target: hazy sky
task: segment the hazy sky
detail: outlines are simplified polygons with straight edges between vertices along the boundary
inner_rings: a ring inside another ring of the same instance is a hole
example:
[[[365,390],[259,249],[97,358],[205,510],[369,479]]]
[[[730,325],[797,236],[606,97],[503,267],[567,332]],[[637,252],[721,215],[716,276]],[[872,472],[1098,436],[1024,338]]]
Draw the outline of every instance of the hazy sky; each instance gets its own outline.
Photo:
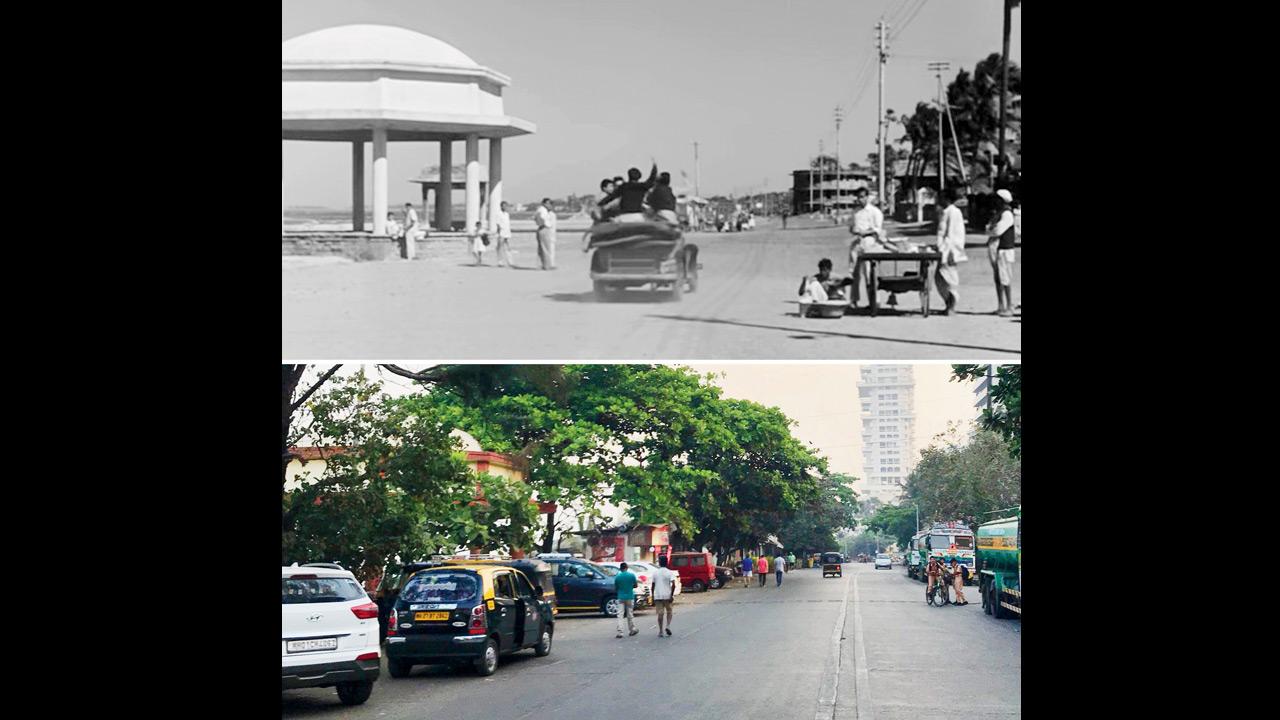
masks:
[[[728,397],[746,399],[768,406],[776,406],[798,423],[792,431],[796,438],[815,447],[818,453],[828,458],[830,470],[857,476],[862,474],[861,429],[857,388],[860,366],[855,364],[778,363],[774,364],[715,363],[688,365],[700,374],[725,373],[715,381]],[[975,415],[972,382],[950,382],[950,365],[916,363],[914,367],[915,393],[915,449],[917,453],[930,445],[935,436],[946,431],[949,423],[962,423],[965,430]],[[420,391],[415,382],[366,365],[369,375],[382,379],[387,392],[396,395]],[[353,373],[359,365],[347,365],[340,374]]]
[[[882,15],[890,21],[885,106],[902,114],[936,97],[936,80],[925,65],[934,59],[953,63],[944,83],[991,52],[1001,51],[1002,0],[723,0],[622,2],[618,0],[282,0],[282,40],[326,27],[358,23],[397,25],[441,39],[513,80],[504,93],[506,111],[537,124],[537,133],[504,142],[505,196],[519,202],[597,192],[598,179],[648,164],[651,156],[679,182],[681,169],[694,179],[693,141],[699,141],[702,195],[738,193],[789,188],[791,170],[804,168],[822,139],[828,152],[835,151],[834,107],[843,104],[846,118],[841,131],[841,161],[862,163],[875,146],[876,106],[875,24]],[[350,150],[348,144],[285,142],[283,155],[285,205],[350,206]],[[391,205],[420,199],[418,187],[406,181],[439,158],[435,143],[391,143],[388,154]],[[1012,12],[1011,59],[1021,62],[1020,8]],[[487,143],[481,142],[481,161],[487,162]],[[462,143],[457,143],[453,159],[462,159]]]

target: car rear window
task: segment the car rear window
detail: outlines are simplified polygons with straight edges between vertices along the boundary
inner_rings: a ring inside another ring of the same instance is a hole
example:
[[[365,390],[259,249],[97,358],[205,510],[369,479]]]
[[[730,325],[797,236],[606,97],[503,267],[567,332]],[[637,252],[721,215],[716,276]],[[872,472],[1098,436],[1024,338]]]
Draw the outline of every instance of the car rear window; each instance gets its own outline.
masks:
[[[450,573],[428,572],[417,575],[410,580],[401,593],[400,600],[411,603],[458,603],[477,602],[479,598],[479,583],[476,576],[462,573]]]
[[[692,558],[691,566],[706,566],[706,560],[705,556],[696,556]]]
[[[351,601],[366,596],[365,592],[354,579],[341,577],[302,578],[282,578],[282,604],[292,604]]]

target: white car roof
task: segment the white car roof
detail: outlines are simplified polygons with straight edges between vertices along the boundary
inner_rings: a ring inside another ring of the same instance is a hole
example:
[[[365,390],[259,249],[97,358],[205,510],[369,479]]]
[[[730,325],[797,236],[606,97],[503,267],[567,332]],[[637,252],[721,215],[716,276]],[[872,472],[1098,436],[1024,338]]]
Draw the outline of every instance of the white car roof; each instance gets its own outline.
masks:
[[[313,575],[317,577],[341,577],[355,579],[353,573],[347,570],[341,570],[329,568],[315,567],[299,567],[282,566],[282,578],[287,578],[297,574]]]

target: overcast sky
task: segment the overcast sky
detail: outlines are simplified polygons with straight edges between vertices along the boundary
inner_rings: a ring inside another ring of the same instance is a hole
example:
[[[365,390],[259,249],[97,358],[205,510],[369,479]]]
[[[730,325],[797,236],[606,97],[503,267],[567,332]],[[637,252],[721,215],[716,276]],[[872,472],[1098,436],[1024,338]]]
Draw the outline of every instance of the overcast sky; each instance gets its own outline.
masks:
[[[905,114],[936,95],[936,80],[925,65],[934,59],[953,63],[943,82],[1001,47],[1002,0],[807,0],[799,3],[770,0],[651,0],[641,3],[610,0],[282,0],[282,40],[335,25],[362,23],[396,25],[450,42],[479,63],[513,78],[504,95],[507,113],[536,123],[537,133],[504,142],[505,196],[518,202],[596,192],[599,178],[622,174],[628,166],[646,166],[651,156],[679,182],[681,170],[694,178],[693,141],[699,141],[701,192],[705,196],[789,188],[791,170],[804,168],[822,140],[830,153],[836,148],[833,108],[843,104],[846,118],[841,131],[841,160],[863,162],[875,146],[876,102],[875,22],[883,15],[890,23],[889,63],[886,68],[886,107]],[[284,153],[284,204],[350,207],[350,150],[348,144],[285,142]],[[406,181],[438,160],[435,143],[391,143],[388,155],[391,206],[420,199],[418,187]],[[1021,64],[1020,8],[1012,11],[1011,58]],[[482,142],[481,163],[487,162],[487,144]],[[463,156],[458,142],[453,158]]]

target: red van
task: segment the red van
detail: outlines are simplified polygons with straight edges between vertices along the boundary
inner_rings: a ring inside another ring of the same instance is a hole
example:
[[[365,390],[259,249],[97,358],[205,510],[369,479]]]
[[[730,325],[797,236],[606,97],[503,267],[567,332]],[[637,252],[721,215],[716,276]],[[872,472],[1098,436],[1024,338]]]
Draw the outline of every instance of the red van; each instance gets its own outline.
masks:
[[[687,587],[696,592],[701,592],[712,586],[712,581],[715,577],[715,567],[713,555],[707,552],[672,552],[670,558],[670,569],[679,574],[682,586]]]

